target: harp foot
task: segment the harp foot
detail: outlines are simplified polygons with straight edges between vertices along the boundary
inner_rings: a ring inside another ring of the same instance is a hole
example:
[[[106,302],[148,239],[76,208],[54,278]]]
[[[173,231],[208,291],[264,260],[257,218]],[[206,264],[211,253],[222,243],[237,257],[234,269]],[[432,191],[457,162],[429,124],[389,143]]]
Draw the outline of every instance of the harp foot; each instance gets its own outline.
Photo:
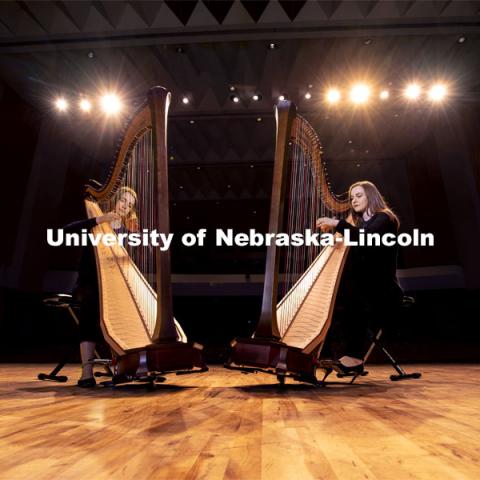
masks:
[[[395,375],[391,375],[390,378],[391,381],[397,381],[411,379],[417,379],[421,378],[421,373],[417,372],[414,373],[406,374],[407,373]]]

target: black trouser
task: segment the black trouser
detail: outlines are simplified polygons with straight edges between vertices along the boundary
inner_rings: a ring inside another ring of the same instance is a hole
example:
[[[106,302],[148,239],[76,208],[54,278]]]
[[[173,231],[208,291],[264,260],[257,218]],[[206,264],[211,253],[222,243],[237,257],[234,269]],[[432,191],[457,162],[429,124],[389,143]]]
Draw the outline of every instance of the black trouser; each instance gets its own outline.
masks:
[[[74,290],[73,295],[74,300],[78,303],[79,307],[78,311],[79,329],[79,338],[80,342],[87,341],[98,343],[102,341],[103,337],[100,326],[100,314],[98,290],[97,286],[89,285],[77,285]]]
[[[345,355],[361,359],[365,356],[372,342],[372,335],[376,334],[380,328],[384,328],[393,321],[398,307],[398,299],[385,290],[372,289],[372,293],[363,291],[358,288],[353,289],[349,284],[339,291],[333,314],[326,353],[334,358],[339,358]]]

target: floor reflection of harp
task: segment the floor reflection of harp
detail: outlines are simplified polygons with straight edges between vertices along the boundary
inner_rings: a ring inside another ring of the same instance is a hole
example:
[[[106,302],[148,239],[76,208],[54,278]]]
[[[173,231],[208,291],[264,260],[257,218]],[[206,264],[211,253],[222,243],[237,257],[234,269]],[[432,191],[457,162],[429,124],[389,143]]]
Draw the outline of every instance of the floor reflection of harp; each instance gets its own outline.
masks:
[[[124,245],[107,246],[102,241],[95,247],[101,310],[101,325],[104,336],[114,355],[114,382],[146,377],[150,378],[169,372],[190,372],[207,370],[201,356],[202,345],[189,343],[181,327],[173,317],[170,273],[170,251],[148,245],[132,246],[124,239]],[[118,240],[123,235],[156,231],[165,234],[169,234],[168,174],[166,133],[170,93],[160,86],[150,90],[146,101],[129,123],[119,148],[117,157],[106,183],[102,186],[93,185],[87,186],[85,203],[88,217],[95,217],[111,211],[123,213],[122,221],[115,232]],[[114,230],[109,223],[102,223],[93,228],[93,234],[113,234]]]
[[[318,364],[318,358],[331,322],[335,298],[348,247],[339,242],[332,246],[293,246],[282,248],[273,245],[268,247],[261,318],[252,339],[234,339],[226,367],[245,371],[262,371],[275,374],[282,384],[288,375],[296,379],[316,383],[315,375]],[[321,159],[321,147],[317,135],[308,122],[296,113],[295,105],[283,100],[276,108],[277,133],[269,229],[270,233],[305,233],[306,228],[316,233],[315,219],[324,216],[342,216],[348,211],[348,201],[339,198],[331,192],[324,164]]]

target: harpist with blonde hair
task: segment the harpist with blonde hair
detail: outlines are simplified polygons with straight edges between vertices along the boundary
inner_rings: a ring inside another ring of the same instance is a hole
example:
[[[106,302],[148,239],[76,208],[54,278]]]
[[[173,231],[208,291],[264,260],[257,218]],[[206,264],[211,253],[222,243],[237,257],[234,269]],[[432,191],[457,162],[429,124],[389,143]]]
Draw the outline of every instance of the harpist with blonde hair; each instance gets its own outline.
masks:
[[[83,388],[94,387],[96,383],[93,373],[93,361],[96,343],[103,341],[103,337],[100,326],[100,312],[97,273],[94,247],[90,244],[83,248],[78,271],[78,278],[72,296],[79,305],[79,319],[80,350],[82,365],[81,376],[76,385]],[[111,210],[104,215],[74,222],[64,227],[64,232],[76,232],[80,233],[83,229],[90,230],[97,225],[105,222],[109,223],[115,233],[137,232],[139,228],[135,206],[137,202],[137,193],[129,187],[121,187],[111,200]]]

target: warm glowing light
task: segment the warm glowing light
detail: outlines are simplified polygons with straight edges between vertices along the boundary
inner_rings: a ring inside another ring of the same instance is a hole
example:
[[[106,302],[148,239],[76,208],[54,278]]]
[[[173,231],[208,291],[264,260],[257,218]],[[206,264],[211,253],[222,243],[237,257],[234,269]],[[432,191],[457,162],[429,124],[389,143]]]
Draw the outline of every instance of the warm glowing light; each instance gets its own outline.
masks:
[[[237,103],[239,103],[240,102],[240,98],[238,96],[234,95],[233,94],[230,98],[232,102]]]
[[[364,84],[356,84],[358,85],[354,85],[350,92],[350,99],[351,99],[353,103],[359,104],[363,104],[367,102],[370,95],[370,90],[368,86]]]
[[[309,98],[310,100],[312,96],[310,92],[307,92],[305,95],[305,99],[309,100]]]
[[[190,101],[188,97],[184,96],[182,99],[182,103],[186,105],[189,104],[189,100]]]
[[[409,99],[412,100],[416,100],[420,97],[421,89],[419,85],[414,83],[415,84],[408,84],[404,91],[404,95]]]
[[[91,106],[92,106],[90,101],[86,99],[81,99],[79,103],[79,106],[81,110],[85,112],[89,112],[91,110]]]
[[[428,95],[429,99],[435,102],[437,102],[442,101],[445,97],[447,93],[447,90],[445,86],[441,84],[437,84],[432,86],[428,93]]]
[[[379,97],[381,100],[385,100],[389,98],[389,91],[387,90],[383,90],[382,92],[381,90]]]
[[[68,108],[68,103],[62,96],[55,101],[55,106],[57,109],[58,110],[62,112],[67,110]]]
[[[283,95],[281,95],[277,98],[281,101],[284,101],[285,100],[285,96]]]
[[[116,95],[112,94],[105,94],[101,99],[101,105],[103,110],[106,114],[111,115],[119,112],[121,108],[121,104],[119,99]]]
[[[338,89],[332,88],[334,89],[329,89],[326,94],[326,99],[328,103],[332,104],[337,103],[340,99],[341,97],[340,92]]]
[[[260,101],[262,97],[260,94],[254,94],[252,97],[253,100],[256,101]]]

